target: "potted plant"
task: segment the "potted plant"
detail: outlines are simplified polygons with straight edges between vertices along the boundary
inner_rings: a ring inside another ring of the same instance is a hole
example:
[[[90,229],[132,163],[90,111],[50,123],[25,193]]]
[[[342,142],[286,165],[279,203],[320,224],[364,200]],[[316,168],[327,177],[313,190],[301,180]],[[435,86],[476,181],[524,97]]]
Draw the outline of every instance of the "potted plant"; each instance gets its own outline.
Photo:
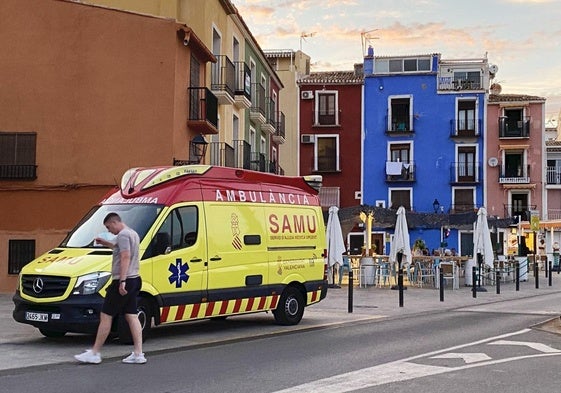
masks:
[[[423,239],[419,238],[417,239],[416,239],[413,246],[413,250],[412,250],[414,255],[417,256],[423,255],[424,250],[426,249],[426,245]]]

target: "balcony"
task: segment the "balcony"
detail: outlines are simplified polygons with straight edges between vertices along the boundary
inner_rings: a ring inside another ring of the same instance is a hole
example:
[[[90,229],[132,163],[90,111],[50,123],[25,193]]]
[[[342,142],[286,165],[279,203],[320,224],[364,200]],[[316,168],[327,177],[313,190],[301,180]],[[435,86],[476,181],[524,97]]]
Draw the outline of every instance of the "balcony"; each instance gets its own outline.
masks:
[[[469,79],[462,79],[445,76],[440,76],[442,77],[438,77],[438,91],[478,91],[483,89],[482,77],[477,78],[476,76],[472,77],[469,77]]]
[[[273,135],[273,142],[277,143],[278,144],[284,144],[285,142],[285,116],[283,112],[282,111],[278,111],[277,118],[278,119],[276,129],[274,134]]]
[[[561,167],[552,166],[548,166],[546,169],[546,184],[549,185],[561,185]]]
[[[531,117],[523,117],[522,120],[518,120],[519,118],[512,119],[505,116],[499,117],[499,138],[529,138],[530,131]]]
[[[522,168],[518,168],[517,170],[507,169],[501,169],[499,176],[499,184],[526,184],[530,183],[530,175],[529,177],[530,170],[530,166],[528,165]]]
[[[263,124],[266,120],[266,116],[265,89],[260,83],[252,83],[252,101],[250,109],[250,120],[259,125]]]
[[[465,163],[467,162],[453,162],[450,166],[450,185],[475,185],[480,183],[482,178],[481,173],[481,166],[479,162]]]
[[[235,67],[232,61],[226,55],[216,55],[217,62],[212,64],[211,71],[211,89],[216,96],[220,105],[232,105],[234,102],[234,92],[236,85],[236,76]]]
[[[388,116],[385,117],[385,131],[386,135],[391,136],[405,136],[414,134],[414,116],[410,115],[406,117],[393,117],[391,122],[388,122]]]
[[[247,141],[243,140],[233,140],[234,158],[235,162],[233,167],[247,169],[251,169],[251,145]]]
[[[197,133],[206,134],[214,134],[218,133],[218,104],[217,99],[209,89],[205,87],[189,87],[188,90],[189,101],[188,108],[189,113],[187,124],[189,128]]]
[[[266,121],[261,124],[261,130],[266,133],[273,135],[276,129],[277,117],[276,102],[269,98],[266,98]]]
[[[416,181],[416,170],[415,163],[412,161],[406,163],[402,162],[386,161],[385,174],[386,179],[385,181],[389,183],[398,182],[412,182]]]
[[[515,204],[517,205],[509,204],[504,204],[504,218],[513,218],[519,216],[522,221],[530,221],[531,215],[531,210],[536,210],[537,205],[525,205]]]
[[[229,167],[236,167],[236,161],[235,152],[235,148],[226,143],[220,142],[210,142],[210,164],[215,165]]]
[[[451,119],[450,124],[451,124],[450,133],[450,138],[477,138],[481,135],[482,123],[481,119]]]
[[[245,62],[239,61],[234,62],[236,79],[235,82],[235,96],[234,98],[235,102],[235,106],[239,109],[246,109],[250,108],[251,104],[251,71],[248,65]]]
[[[276,161],[269,161],[269,171],[267,172],[279,175],[284,175],[284,171]]]
[[[0,180],[35,180],[37,177],[36,171],[37,169],[37,165],[0,165]]]
[[[257,171],[262,172],[266,172],[267,168],[267,161],[265,155],[261,153],[253,152],[251,154],[251,169]]]

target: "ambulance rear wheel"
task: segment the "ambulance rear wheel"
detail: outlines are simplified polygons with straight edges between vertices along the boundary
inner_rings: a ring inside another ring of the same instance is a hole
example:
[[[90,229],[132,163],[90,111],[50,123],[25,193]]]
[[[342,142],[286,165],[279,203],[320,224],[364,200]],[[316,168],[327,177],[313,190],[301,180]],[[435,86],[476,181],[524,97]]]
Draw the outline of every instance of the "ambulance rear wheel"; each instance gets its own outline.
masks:
[[[303,316],[305,304],[303,295],[296,287],[287,287],[283,292],[280,298],[279,303],[273,313],[276,323],[283,325],[295,325],[299,323]]]

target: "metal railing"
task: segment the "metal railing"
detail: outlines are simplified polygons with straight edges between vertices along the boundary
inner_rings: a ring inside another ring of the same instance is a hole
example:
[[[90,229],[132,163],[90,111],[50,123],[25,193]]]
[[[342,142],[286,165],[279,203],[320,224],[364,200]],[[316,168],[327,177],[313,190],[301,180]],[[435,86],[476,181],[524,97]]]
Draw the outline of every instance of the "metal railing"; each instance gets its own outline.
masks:
[[[454,162],[450,164],[450,183],[465,183],[476,184],[480,182],[482,177],[481,174],[481,166],[479,162],[465,163],[467,162]]]
[[[252,159],[251,160],[251,169],[254,170],[262,172],[266,172],[267,170],[267,162],[265,154],[260,153],[256,152],[252,152],[251,155]]]
[[[226,143],[222,142],[210,142],[210,161],[211,165],[216,165],[230,167],[236,167],[235,151],[233,147]]]
[[[466,204],[459,203],[455,204],[452,204],[450,208],[450,213],[463,213],[472,211],[476,212],[478,208],[476,204]]]
[[[235,162],[233,167],[247,169],[251,169],[251,145],[247,141],[243,140],[233,140],[234,158]]]
[[[414,118],[413,114],[408,116],[404,116],[400,117],[395,115],[391,120],[391,122],[388,121],[388,116],[385,117],[385,126],[384,126],[386,134],[393,134],[414,133]]]
[[[189,103],[189,121],[205,121],[217,128],[218,126],[218,101],[215,95],[206,87],[188,87]]]
[[[249,100],[251,100],[251,71],[249,67],[245,62],[241,61],[235,61],[234,63],[236,76],[235,81],[235,95],[243,95]]]
[[[257,113],[265,117],[266,113],[266,105],[265,101],[266,97],[265,92],[265,88],[259,83],[252,83],[252,103],[250,109],[251,112]]]
[[[0,179],[7,180],[35,180],[37,177],[37,165],[0,165]]]
[[[409,182],[416,181],[416,166],[414,162],[415,161],[403,162],[386,161],[385,176],[386,182]]]
[[[520,120],[512,120],[505,116],[501,116],[503,117],[499,117],[499,138],[529,138],[530,133],[531,117],[524,117]]]
[[[285,137],[285,115],[282,111],[278,111],[277,114],[277,118],[278,120],[276,126],[275,135],[284,139]]]
[[[217,62],[212,64],[211,71],[211,89],[215,91],[225,91],[232,97],[234,96],[234,92],[236,85],[236,73],[234,63],[225,55],[216,55]]]
[[[509,183],[512,184],[525,184],[530,183],[530,165],[528,165],[516,170],[512,169],[505,169],[501,168],[499,175],[499,184],[505,184]]]
[[[536,209],[537,205],[530,205],[508,204],[504,204],[504,218],[511,218],[515,217],[520,216],[522,221],[530,221],[531,216],[530,211]]]
[[[551,166],[547,166],[546,171],[546,180],[547,184],[552,185],[561,185],[561,167]]]
[[[482,123],[481,119],[451,119],[450,122],[451,125],[450,134],[451,137],[478,137],[481,135]]]

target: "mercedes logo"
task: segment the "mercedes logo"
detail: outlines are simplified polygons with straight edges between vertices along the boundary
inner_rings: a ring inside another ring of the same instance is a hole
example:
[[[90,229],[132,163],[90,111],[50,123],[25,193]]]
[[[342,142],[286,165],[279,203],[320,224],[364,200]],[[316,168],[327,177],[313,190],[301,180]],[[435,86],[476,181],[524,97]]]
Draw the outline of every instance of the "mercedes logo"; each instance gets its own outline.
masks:
[[[33,282],[33,288],[34,292],[38,294],[41,293],[44,287],[44,283],[42,279],[39,277],[37,277]]]

